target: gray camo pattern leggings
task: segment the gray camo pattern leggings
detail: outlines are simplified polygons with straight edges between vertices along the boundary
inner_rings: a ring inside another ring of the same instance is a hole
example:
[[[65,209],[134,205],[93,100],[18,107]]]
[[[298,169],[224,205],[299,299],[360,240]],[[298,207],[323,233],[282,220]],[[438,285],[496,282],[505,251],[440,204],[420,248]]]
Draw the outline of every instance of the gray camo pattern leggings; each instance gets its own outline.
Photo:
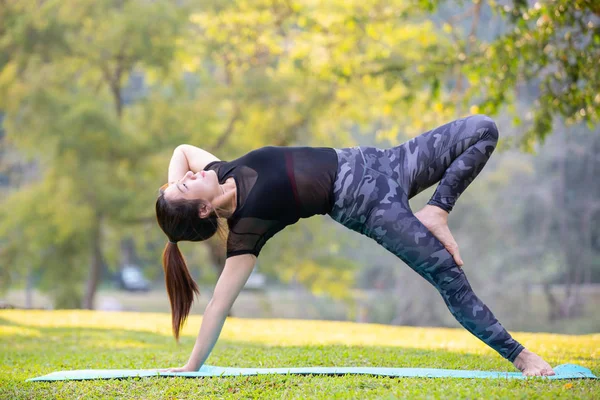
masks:
[[[398,257],[429,282],[439,291],[450,311],[462,326],[499,353],[503,357],[512,362],[524,348],[520,343],[513,339],[488,308],[474,293],[463,270],[459,267],[440,241],[415,217],[409,205],[409,199],[439,181],[438,187],[428,203],[450,212],[461,194],[482,170],[495,148],[498,140],[498,130],[492,119],[483,115],[473,115],[436,128],[393,148],[381,149],[370,147],[359,147],[336,149],[338,156],[338,169],[334,187],[334,204],[330,214],[332,218],[347,227],[371,238]]]

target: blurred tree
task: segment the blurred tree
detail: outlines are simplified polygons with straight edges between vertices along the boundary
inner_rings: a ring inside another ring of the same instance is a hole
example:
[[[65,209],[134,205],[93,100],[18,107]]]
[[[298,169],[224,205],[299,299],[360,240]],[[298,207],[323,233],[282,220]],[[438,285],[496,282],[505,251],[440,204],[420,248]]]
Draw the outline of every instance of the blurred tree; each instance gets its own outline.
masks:
[[[143,67],[162,75],[168,72],[179,28],[185,14],[168,2],[111,1],[93,2],[71,0],[59,2],[5,1],[2,14],[4,31],[1,52],[4,62],[0,76],[0,106],[6,113],[5,127],[8,141],[20,151],[39,162],[39,178],[24,183],[22,188],[3,202],[0,234],[4,238],[3,253],[11,256],[6,264],[15,269],[20,265],[32,265],[47,276],[46,285],[58,291],[55,306],[93,308],[93,301],[105,257],[106,232],[121,226],[133,217],[137,217],[135,199],[153,181],[138,172],[152,147],[139,145],[145,137],[124,113],[123,88],[136,68]],[[82,279],[82,267],[87,259],[90,264],[85,292],[78,294],[76,282]]]
[[[455,40],[459,65],[455,88],[466,105],[471,105],[471,110],[495,115],[507,108],[513,116],[513,122],[524,125],[525,133],[515,138],[524,150],[533,151],[534,142],[544,140],[559,117],[568,125],[586,122],[591,130],[600,120],[600,72],[597,67],[600,56],[600,3],[596,0],[541,0],[537,1],[515,0],[486,0],[456,1],[420,0],[432,9],[443,5],[444,20],[443,27]],[[490,9],[503,20],[497,22],[489,13]]]
[[[595,140],[590,134],[596,133],[600,114],[600,74],[595,66],[600,58],[600,8],[597,1],[585,0],[524,1],[520,0],[493,1],[474,0],[464,1],[419,0],[418,4],[436,13],[432,16],[453,41],[457,53],[446,65],[454,71],[454,78],[446,81],[451,100],[457,103],[458,109],[501,116],[507,112],[512,116],[512,123],[525,132],[503,136],[498,147],[505,150],[515,145],[530,153],[543,149],[545,155],[526,163],[515,155],[512,159],[516,164],[497,174],[504,175],[520,168],[540,171],[530,183],[512,194],[525,200],[522,209],[494,201],[498,194],[494,189],[489,200],[481,190],[474,196],[477,200],[469,210],[473,212],[487,201],[496,204],[494,215],[488,214],[487,225],[493,239],[488,245],[514,250],[498,254],[499,271],[506,271],[505,264],[538,266],[536,278],[522,276],[522,281],[534,281],[545,284],[551,319],[577,316],[582,312],[581,283],[590,283],[599,267],[593,244],[597,234],[593,222],[598,216],[596,187],[589,179],[596,169]],[[539,146],[553,130],[558,130],[560,145]],[[555,296],[547,283],[565,283],[565,296]],[[528,233],[512,231],[519,225],[527,227]],[[504,191],[511,197],[512,187],[505,187]],[[587,123],[588,130],[581,128],[582,123]],[[467,221],[471,218],[467,215],[460,215]]]
[[[594,248],[593,237],[598,235],[600,227],[591,223],[600,216],[600,189],[597,184],[597,174],[600,169],[600,161],[597,155],[600,150],[600,138],[583,127],[571,127],[568,132],[564,129],[556,133],[552,145],[547,147],[546,157],[536,159],[537,169],[545,172],[538,179],[547,181],[538,186],[537,196],[530,198],[524,216],[525,227],[536,248],[546,248],[550,245],[557,250],[557,256],[560,267],[545,283],[545,293],[550,307],[549,312],[550,320],[576,317],[582,314],[585,302],[581,292],[581,285],[592,283],[594,270],[600,271],[600,252]],[[562,283],[565,287],[564,296],[557,296],[550,286],[551,283]]]
[[[555,272],[542,279],[540,283],[560,282],[565,284],[565,295],[557,298],[546,284],[546,293],[550,308],[550,320],[577,316],[582,313],[581,283],[591,283],[594,269],[598,269],[597,254],[593,248],[593,238],[597,234],[595,226],[591,223],[598,214],[598,202],[593,177],[599,165],[595,154],[597,126],[600,116],[600,74],[596,65],[600,57],[600,3],[592,0],[521,1],[487,1],[475,0],[470,2],[429,2],[434,5],[462,5],[460,12],[446,19],[446,30],[457,38],[463,63],[460,67],[457,88],[465,104],[471,104],[474,111],[496,114],[505,109],[510,112],[516,125],[524,124],[525,132],[502,141],[505,148],[516,142],[524,150],[533,153],[542,148],[546,155],[535,160],[541,172],[531,184],[537,189],[520,191],[525,200],[521,223],[528,229],[517,249],[524,262],[542,260],[549,251],[560,261]],[[536,146],[537,142],[544,142],[555,126],[560,142],[551,146]],[[493,16],[488,13],[490,9],[503,18],[499,23],[493,23]],[[462,26],[452,25],[458,15],[463,15]],[[559,255],[549,249],[560,249]],[[581,127],[586,122],[589,130]],[[496,25],[497,32],[489,28]]]

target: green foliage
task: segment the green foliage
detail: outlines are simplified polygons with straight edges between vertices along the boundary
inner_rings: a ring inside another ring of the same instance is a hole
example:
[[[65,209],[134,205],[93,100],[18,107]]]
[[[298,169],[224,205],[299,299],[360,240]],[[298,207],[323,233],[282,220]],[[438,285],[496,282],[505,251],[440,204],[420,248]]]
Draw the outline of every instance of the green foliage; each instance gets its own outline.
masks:
[[[71,182],[63,177],[27,185],[3,202],[3,206],[0,210],[0,236],[6,238],[2,250],[2,262],[12,270],[36,272],[43,277],[41,288],[54,294],[56,307],[76,308],[80,306],[81,295],[75,285],[85,277],[84,268],[88,261],[85,252],[80,250],[91,246],[86,231],[90,229],[91,218],[93,211],[87,206],[77,202],[77,195]],[[4,284],[11,283],[8,279]],[[52,171],[47,172],[52,176]]]
[[[466,75],[474,77],[471,81],[472,85],[467,94],[468,101],[478,103],[482,112],[496,114],[507,105],[515,104],[520,97],[521,102],[512,110],[516,122],[525,122],[526,132],[519,140],[523,150],[532,151],[535,141],[543,141],[553,128],[555,117],[561,117],[568,124],[587,123],[590,129],[600,121],[600,75],[597,66],[600,55],[600,9],[596,0],[568,0],[528,2],[515,0],[510,4],[487,1],[488,5],[508,21],[506,31],[490,42],[479,41],[465,62],[464,70]],[[523,99],[531,99],[531,107],[523,108]]]
[[[320,220],[314,218],[304,220],[286,229],[271,240],[271,249],[260,257],[259,264],[262,272],[278,276],[286,283],[300,283],[310,288],[314,294],[329,296],[335,299],[349,300],[352,296],[352,292],[347,289],[354,286],[354,273],[358,266],[356,262],[348,255],[341,252],[341,246],[342,242],[349,245],[352,240],[342,227],[331,224],[325,224]],[[293,264],[295,268],[285,267]]]
[[[80,306],[77,284],[87,277],[85,266],[95,262],[90,258],[104,243],[101,231],[124,225],[124,221],[141,217],[134,202],[157,178],[138,173],[140,160],[149,149],[156,152],[158,147],[141,148],[137,145],[145,138],[123,113],[123,88],[137,67],[164,74],[170,64],[174,49],[175,36],[182,20],[181,10],[167,2],[90,2],[73,0],[68,2],[8,2],[5,9],[6,32],[1,49],[6,61],[0,74],[0,106],[6,114],[5,124],[7,144],[38,163],[37,172],[3,203],[3,212],[8,215],[2,222],[3,250],[21,262],[3,264],[3,268],[19,271],[18,265],[26,265],[44,272],[43,288],[56,293],[56,306]],[[62,299],[71,299],[67,305]]]

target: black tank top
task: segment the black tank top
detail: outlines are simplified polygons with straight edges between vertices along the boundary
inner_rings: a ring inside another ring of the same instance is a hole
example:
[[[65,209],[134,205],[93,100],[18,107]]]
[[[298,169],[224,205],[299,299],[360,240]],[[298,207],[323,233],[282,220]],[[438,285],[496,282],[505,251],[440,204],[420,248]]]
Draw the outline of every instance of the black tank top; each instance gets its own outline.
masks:
[[[237,188],[237,205],[234,214],[228,219],[229,233],[227,241],[227,257],[243,254],[253,254],[257,256],[267,240],[287,226],[295,223],[301,218],[305,218],[318,214],[326,214],[330,212],[333,204],[333,186],[337,170],[337,154],[333,148],[294,147],[275,147],[269,146],[258,149],[230,162],[218,161],[208,164],[204,170],[215,170],[221,184],[230,177],[234,177]]]

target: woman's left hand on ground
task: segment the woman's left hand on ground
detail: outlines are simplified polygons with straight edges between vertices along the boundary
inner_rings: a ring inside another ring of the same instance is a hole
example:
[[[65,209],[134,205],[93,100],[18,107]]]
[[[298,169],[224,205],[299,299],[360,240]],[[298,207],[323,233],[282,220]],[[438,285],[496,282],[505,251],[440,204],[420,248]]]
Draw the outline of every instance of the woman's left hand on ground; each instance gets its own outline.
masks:
[[[194,368],[186,364],[185,366],[177,368],[174,368],[160,369],[159,372],[197,372],[199,368]]]

